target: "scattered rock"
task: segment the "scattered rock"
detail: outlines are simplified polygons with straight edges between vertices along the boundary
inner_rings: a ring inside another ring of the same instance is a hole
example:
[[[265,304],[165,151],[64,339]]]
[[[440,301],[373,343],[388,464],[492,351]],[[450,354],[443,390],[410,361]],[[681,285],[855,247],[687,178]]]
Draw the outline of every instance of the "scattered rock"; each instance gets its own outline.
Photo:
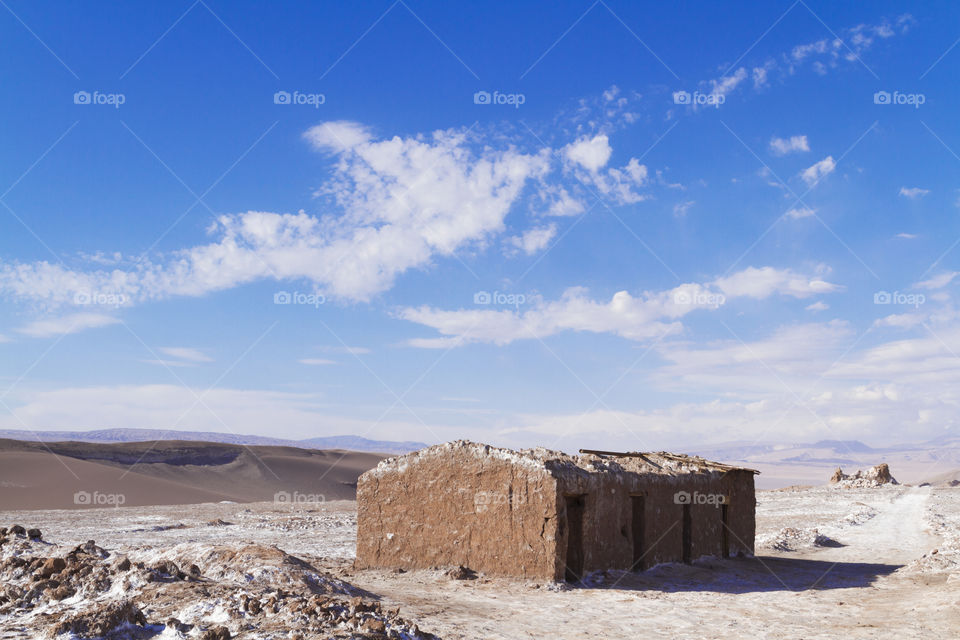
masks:
[[[34,540],[42,540],[42,533],[40,529],[34,528],[30,528],[32,529],[27,530],[26,534],[29,539]]]
[[[13,525],[8,532],[12,535],[21,536],[25,536],[26,532],[25,528],[19,525]]]
[[[227,627],[223,626],[217,626],[206,631],[200,636],[200,640],[231,640],[231,635]]]
[[[146,618],[131,599],[119,602],[106,603],[93,611],[69,617],[58,624],[54,629],[54,634],[72,633],[84,637],[95,637],[106,636],[119,627],[123,625],[127,626],[131,625],[142,626],[146,625]]]
[[[476,572],[461,565],[460,566],[454,567],[446,571],[445,574],[452,579],[457,580],[472,580],[477,578]]]

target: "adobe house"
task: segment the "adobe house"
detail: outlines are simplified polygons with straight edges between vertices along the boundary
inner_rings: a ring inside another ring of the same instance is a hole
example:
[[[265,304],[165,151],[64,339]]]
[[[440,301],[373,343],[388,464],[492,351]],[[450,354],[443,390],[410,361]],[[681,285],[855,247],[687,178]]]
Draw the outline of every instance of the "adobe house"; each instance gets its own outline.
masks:
[[[356,568],[413,568],[462,565],[479,572],[544,580],[576,581],[589,572],[607,569],[640,570],[664,562],[689,562],[701,556],[725,557],[753,553],[755,528],[755,471],[686,456],[664,453],[620,453],[582,450],[578,457],[544,449],[514,451],[466,441],[455,441],[386,460],[360,477],[357,492],[358,522]]]

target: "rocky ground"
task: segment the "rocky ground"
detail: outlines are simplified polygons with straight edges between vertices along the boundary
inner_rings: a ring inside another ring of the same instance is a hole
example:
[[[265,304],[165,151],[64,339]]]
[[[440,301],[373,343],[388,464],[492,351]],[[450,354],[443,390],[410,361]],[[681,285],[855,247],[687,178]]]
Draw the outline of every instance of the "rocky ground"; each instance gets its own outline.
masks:
[[[405,573],[351,570],[355,515],[353,502],[302,504],[226,504],[61,511],[1,512],[0,577],[0,638],[62,637],[67,638],[442,638],[446,639],[589,638],[871,638],[890,634],[900,638],[960,638],[960,490],[890,485],[881,487],[821,487],[759,493],[757,558],[736,560],[703,559],[691,566],[661,565],[643,573],[602,572],[575,587],[494,578],[443,568]]]

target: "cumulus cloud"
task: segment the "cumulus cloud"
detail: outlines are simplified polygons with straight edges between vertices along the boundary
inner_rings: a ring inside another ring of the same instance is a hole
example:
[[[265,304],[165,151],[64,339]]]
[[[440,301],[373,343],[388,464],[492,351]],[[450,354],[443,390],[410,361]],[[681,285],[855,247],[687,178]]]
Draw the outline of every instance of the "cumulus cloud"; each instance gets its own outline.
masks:
[[[608,136],[603,134],[592,137],[585,136],[563,148],[563,154],[566,159],[581,166],[588,171],[595,172],[605,166],[609,160],[612,152]]]
[[[375,139],[365,127],[354,123],[336,122],[315,126],[304,134],[311,145],[334,156],[333,176],[318,193],[338,205],[339,215],[284,214],[258,211],[218,216],[209,229],[213,241],[123,267],[83,271],[45,262],[0,264],[0,293],[50,306],[74,304],[78,301],[113,296],[129,304],[178,296],[199,296],[266,278],[282,280],[306,279],[327,296],[350,301],[364,301],[391,287],[396,277],[409,269],[427,266],[437,257],[450,256],[471,243],[482,243],[504,230],[504,219],[528,182],[542,177],[549,169],[549,149],[532,156],[509,147],[499,150],[471,145],[462,131],[439,131],[429,136]]]
[[[808,152],[810,149],[806,135],[795,135],[788,138],[773,137],[769,144],[770,151],[775,155],[780,156],[795,152]]]
[[[802,179],[806,182],[809,187],[815,186],[820,180],[834,171],[837,166],[832,156],[827,157],[804,170],[801,174]]]

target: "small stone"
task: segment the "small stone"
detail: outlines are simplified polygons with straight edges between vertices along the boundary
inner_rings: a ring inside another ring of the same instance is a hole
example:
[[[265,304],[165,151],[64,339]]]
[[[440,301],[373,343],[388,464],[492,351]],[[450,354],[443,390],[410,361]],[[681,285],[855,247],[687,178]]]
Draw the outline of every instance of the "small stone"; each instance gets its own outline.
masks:
[[[42,540],[42,531],[36,528],[32,528],[27,530],[26,534],[29,539],[36,540]]]

